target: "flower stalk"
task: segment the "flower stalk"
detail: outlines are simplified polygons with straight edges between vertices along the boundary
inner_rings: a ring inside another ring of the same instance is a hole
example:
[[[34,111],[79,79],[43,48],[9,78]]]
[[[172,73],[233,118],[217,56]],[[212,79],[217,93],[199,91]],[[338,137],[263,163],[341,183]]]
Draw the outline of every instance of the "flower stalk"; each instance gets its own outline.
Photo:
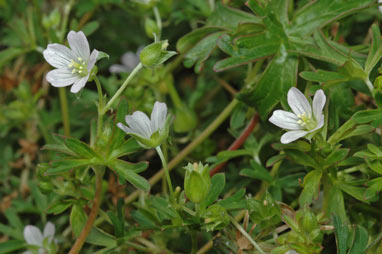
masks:
[[[62,88],[59,88],[59,97],[63,123],[64,131],[65,136],[69,137],[70,135],[70,124],[68,107],[66,91],[64,87],[60,87]]]
[[[172,184],[170,176],[168,167],[167,162],[164,156],[160,146],[159,146],[155,148],[161,160],[163,168],[164,168],[165,175],[169,190],[171,199],[175,198],[174,197],[174,193]]]
[[[114,102],[118,99],[127,86],[136,74],[142,69],[143,65],[140,63],[139,63],[130,74],[127,78],[122,85],[114,95],[108,102],[101,112],[102,115],[106,113],[112,106]]]

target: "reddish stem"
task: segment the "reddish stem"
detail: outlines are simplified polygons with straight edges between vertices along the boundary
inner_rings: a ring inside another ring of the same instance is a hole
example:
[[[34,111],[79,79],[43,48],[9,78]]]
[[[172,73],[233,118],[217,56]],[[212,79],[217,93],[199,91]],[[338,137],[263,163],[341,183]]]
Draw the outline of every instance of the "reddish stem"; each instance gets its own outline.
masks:
[[[259,116],[260,115],[256,114],[255,115],[251,120],[247,126],[240,135],[230,146],[227,150],[232,151],[237,149],[240,148],[245,141],[249,136],[257,124],[259,120]],[[218,165],[210,171],[210,176],[212,176],[218,172],[225,166],[227,162],[224,162]]]

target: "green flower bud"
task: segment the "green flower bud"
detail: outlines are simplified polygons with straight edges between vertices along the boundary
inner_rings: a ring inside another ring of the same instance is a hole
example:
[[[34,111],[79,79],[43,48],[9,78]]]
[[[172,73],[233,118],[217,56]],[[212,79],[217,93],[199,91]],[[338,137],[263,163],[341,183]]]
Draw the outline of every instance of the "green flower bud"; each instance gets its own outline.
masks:
[[[154,33],[157,36],[159,36],[160,32],[160,30],[155,21],[149,18],[146,18],[145,21],[145,30],[146,34],[149,38],[154,39]]]
[[[186,172],[184,183],[184,188],[186,195],[191,202],[195,203],[199,203],[203,201],[206,197],[210,189],[211,185],[211,181],[209,173],[209,169],[208,165],[204,165],[200,163],[199,164],[195,163],[193,164],[189,163],[185,168]]]
[[[316,217],[314,213],[307,208],[303,209],[305,210],[301,210],[297,212],[296,217],[300,226],[305,232],[309,233],[318,228],[318,222]]]
[[[205,226],[204,224],[203,228],[208,231],[219,230],[224,228],[230,223],[230,219],[228,214],[225,208],[217,204],[211,206],[201,214],[201,217],[204,218]]]
[[[166,50],[168,46],[169,45],[167,40],[156,42],[155,42],[145,47],[141,52],[139,57],[142,64],[146,67],[154,67],[163,63],[171,57],[177,53],[173,51],[166,51]]]

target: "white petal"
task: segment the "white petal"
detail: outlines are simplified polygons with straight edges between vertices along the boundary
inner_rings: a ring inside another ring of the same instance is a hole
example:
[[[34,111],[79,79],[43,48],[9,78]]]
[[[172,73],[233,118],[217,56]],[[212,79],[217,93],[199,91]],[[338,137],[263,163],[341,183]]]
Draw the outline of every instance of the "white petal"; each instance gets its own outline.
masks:
[[[274,111],[269,121],[275,125],[281,128],[292,130],[298,130],[302,129],[301,124],[300,126],[297,122],[299,119],[296,115],[290,112],[285,111],[281,110],[278,110]]]
[[[31,225],[27,225],[24,229],[24,238],[27,243],[31,245],[33,245],[42,246],[43,240],[43,236],[40,230],[36,227]]]
[[[59,44],[49,44],[45,50],[43,51],[43,55],[45,59],[48,63],[54,67],[59,68],[66,67],[76,58],[74,54],[70,49],[63,45]]]
[[[319,122],[321,121],[322,112],[325,105],[326,99],[326,97],[323,91],[321,89],[317,91],[316,92],[313,99],[313,115],[315,119]]]
[[[114,73],[119,73],[123,72],[122,73],[128,72],[131,70],[126,66],[118,64],[114,64],[109,67],[109,72]]]
[[[55,233],[55,225],[53,223],[49,222],[48,221],[44,228],[43,233],[44,238],[49,237],[53,237]]]
[[[123,54],[121,58],[121,63],[127,67],[129,71],[131,71],[138,65],[140,61],[138,56],[135,53],[131,52],[126,52],[128,53]]]
[[[77,75],[73,74],[69,68],[58,68],[60,69],[55,69],[53,70],[48,72],[46,76],[46,80],[54,86],[57,87],[62,87],[67,86],[72,84],[80,78]]]
[[[281,139],[281,143],[286,144],[287,144],[296,140],[304,136],[309,132],[301,130],[297,130],[295,131],[289,131],[282,135]]]
[[[89,73],[94,66],[97,60],[97,59],[99,52],[100,51],[98,51],[95,49],[94,49],[91,54],[89,58],[88,64],[87,67]]]
[[[90,51],[89,44],[86,37],[82,31],[77,32],[77,33],[73,31],[70,31],[67,37],[70,47],[76,55],[77,57],[81,57],[83,60],[88,61],[90,55]]]
[[[306,98],[303,93],[300,92],[297,88],[293,87],[288,91],[288,103],[292,110],[297,116],[306,113],[307,115],[311,115],[312,111],[311,106]]]
[[[69,90],[73,93],[76,93],[80,91],[86,84],[87,81],[89,77],[89,75],[88,75],[84,77],[79,79],[75,82],[71,88],[71,90]]]
[[[141,136],[145,138],[150,138],[153,132],[152,132],[150,124],[150,120],[146,114],[140,111],[136,111],[131,115],[127,115],[126,118],[126,122],[134,133],[136,133]]]
[[[158,130],[163,128],[166,121],[167,111],[167,107],[165,103],[162,103],[157,101],[154,105],[153,110],[151,114],[151,128],[153,133],[157,131]]]
[[[133,130],[121,123],[117,123],[117,127],[118,127],[126,133],[128,134],[133,133],[135,132]]]

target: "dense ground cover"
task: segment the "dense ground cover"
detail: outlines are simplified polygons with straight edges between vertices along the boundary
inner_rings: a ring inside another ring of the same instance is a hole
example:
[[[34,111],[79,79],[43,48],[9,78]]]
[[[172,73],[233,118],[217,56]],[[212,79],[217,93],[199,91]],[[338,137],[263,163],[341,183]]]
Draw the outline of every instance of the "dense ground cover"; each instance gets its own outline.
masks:
[[[24,1],[0,0],[0,253],[251,253],[294,254],[330,253],[347,254],[382,253],[382,229],[380,192],[382,188],[382,47],[380,25],[382,16],[376,0],[154,0]]]

